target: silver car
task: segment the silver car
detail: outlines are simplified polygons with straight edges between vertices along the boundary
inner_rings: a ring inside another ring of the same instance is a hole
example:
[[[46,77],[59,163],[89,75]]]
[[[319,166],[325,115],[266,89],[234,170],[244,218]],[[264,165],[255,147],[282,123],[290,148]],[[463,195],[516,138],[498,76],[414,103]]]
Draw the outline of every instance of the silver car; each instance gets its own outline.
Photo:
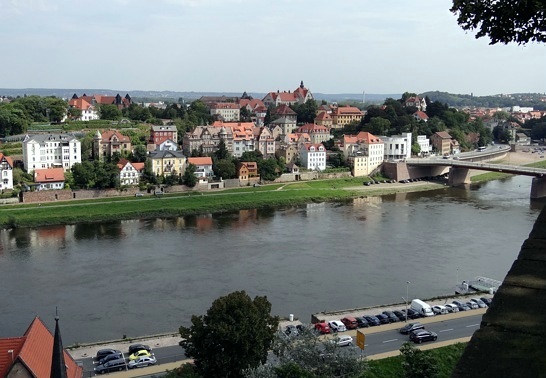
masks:
[[[152,356],[142,356],[136,359],[129,362],[127,366],[130,369],[149,366],[153,365],[157,363],[157,361],[154,355],[150,355]]]

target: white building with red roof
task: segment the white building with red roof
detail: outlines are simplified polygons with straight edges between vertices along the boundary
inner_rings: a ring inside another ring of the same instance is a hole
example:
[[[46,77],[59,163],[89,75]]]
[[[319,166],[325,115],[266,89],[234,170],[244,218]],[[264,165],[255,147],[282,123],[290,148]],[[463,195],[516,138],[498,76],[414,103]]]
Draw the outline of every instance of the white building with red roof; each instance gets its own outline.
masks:
[[[269,107],[274,106],[276,107],[282,104],[289,105],[298,104],[302,104],[310,100],[313,100],[313,97],[309,89],[305,88],[302,80],[300,86],[292,92],[290,91],[286,92],[286,91],[269,92],[262,100],[265,106]]]
[[[69,107],[79,109],[81,112],[81,116],[74,119],[76,120],[81,121],[88,121],[101,119],[99,113],[96,107],[89,102],[83,98],[72,98],[69,102]]]
[[[352,168],[353,176],[358,177],[368,175],[382,164],[384,157],[384,144],[382,139],[368,132],[361,132],[356,135],[344,135],[342,150],[346,159]]]
[[[120,185],[127,186],[138,185],[139,183],[145,168],[145,163],[142,162],[138,163],[133,163],[125,159],[120,159],[117,165],[120,170],[119,177]]]
[[[326,169],[326,149],[321,142],[321,144],[306,143],[302,144],[299,150],[301,165],[301,167],[310,170],[314,170],[321,171]]]
[[[13,189],[13,161],[11,157],[7,156],[0,152],[0,190],[9,190]]]
[[[203,179],[215,176],[214,175],[212,157],[189,157],[187,160],[188,165],[193,164],[196,168],[195,174],[198,178]]]
[[[413,96],[406,99],[405,104],[404,102],[405,107],[414,107],[421,111],[425,112],[427,107],[427,105],[425,99],[418,96]]]
[[[47,169],[34,169],[34,181],[37,185],[36,190],[55,190],[64,189],[65,179],[64,172],[63,168],[51,168]]]

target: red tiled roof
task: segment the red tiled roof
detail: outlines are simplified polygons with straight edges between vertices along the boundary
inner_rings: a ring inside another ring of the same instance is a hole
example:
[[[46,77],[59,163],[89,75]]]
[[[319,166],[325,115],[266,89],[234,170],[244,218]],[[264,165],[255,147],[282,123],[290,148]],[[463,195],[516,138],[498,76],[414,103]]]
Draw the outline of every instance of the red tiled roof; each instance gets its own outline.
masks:
[[[145,168],[145,163],[143,162],[139,162],[141,163],[132,163],[133,167],[139,172],[143,171]]]
[[[88,101],[82,97],[77,99],[72,99],[69,101],[69,105],[82,110],[87,110],[92,106],[89,101]]]
[[[4,159],[6,160],[9,165],[13,168],[13,161],[11,157],[7,156],[2,153],[0,153],[0,162]],[[1,378],[1,374],[0,376]]]
[[[310,123],[304,125],[300,127],[295,131],[298,133],[309,133],[307,134],[316,133],[329,133],[329,129],[326,127],[321,125],[311,124]]]
[[[11,354],[7,350],[13,350],[13,362],[19,359],[29,371],[32,376],[38,378],[50,378],[53,349],[53,344],[54,338],[52,334],[37,316],[28,328],[23,337],[17,338],[0,339],[0,377],[5,377],[12,365]],[[65,350],[64,355],[65,364],[67,367],[67,378],[81,378],[83,373],[82,368],[78,366],[69,354]]]
[[[122,135],[119,131],[115,130],[106,130],[108,131],[104,131],[101,135],[101,137],[103,141],[107,140],[110,141],[115,135],[119,141],[122,142],[130,143],[130,139],[128,136]]]
[[[427,114],[422,111],[418,111],[413,114],[416,115],[418,117],[423,120],[427,120],[429,118]]]
[[[368,132],[360,132],[356,135],[344,135],[344,144],[351,143],[378,144],[383,143],[381,139],[378,137]]]
[[[240,109],[240,105],[239,104],[231,103],[215,103],[211,105],[211,109]]]
[[[316,151],[320,151],[319,150],[320,147],[324,147],[322,143],[318,144],[306,143],[302,145],[308,150],[310,150],[311,147],[315,147]]]
[[[315,119],[320,121],[327,120],[331,120],[331,117],[328,113],[323,111],[324,112],[320,112]]]
[[[212,158],[210,157],[192,157],[188,158],[188,163],[198,166],[208,165],[212,165]]]
[[[343,107],[339,107],[334,109],[333,113],[339,115],[352,115],[350,114],[357,115],[363,115],[363,112],[359,109],[355,107],[349,106],[345,106]]]
[[[48,169],[37,169],[34,171],[35,181],[36,183],[55,182],[60,182],[65,180],[63,168],[50,168]]]
[[[444,139],[450,139],[452,138],[449,133],[444,131],[442,131],[434,133],[441,138]]]
[[[289,106],[285,104],[281,104],[274,110],[274,114],[281,115],[296,115],[296,112],[289,107]]]

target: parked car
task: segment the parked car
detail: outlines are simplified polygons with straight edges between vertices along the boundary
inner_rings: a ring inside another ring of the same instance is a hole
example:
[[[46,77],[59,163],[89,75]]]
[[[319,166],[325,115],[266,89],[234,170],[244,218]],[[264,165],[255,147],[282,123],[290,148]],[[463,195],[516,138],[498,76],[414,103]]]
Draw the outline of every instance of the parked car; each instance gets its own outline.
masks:
[[[153,365],[157,363],[155,356],[142,356],[144,357],[139,357],[138,359],[130,361],[127,366],[130,369],[142,367],[149,366]]]
[[[309,331],[309,328],[305,325],[301,324],[297,324],[296,327],[297,330],[300,335],[305,333]]]
[[[377,326],[381,324],[379,320],[377,317],[369,315],[364,315],[363,317],[367,320],[370,326]]]
[[[492,301],[491,298],[483,297],[479,299],[481,299],[487,306],[490,306]]]
[[[345,325],[346,329],[354,329],[358,328],[357,320],[353,317],[351,316],[347,316],[343,318],[342,317],[341,322]]]
[[[121,358],[121,359],[112,360],[105,363],[106,364],[99,365],[94,368],[95,373],[99,374],[103,374],[109,372],[126,370],[127,366],[125,359]]]
[[[113,354],[119,354],[123,353],[119,350],[113,349],[102,349],[98,351],[97,352],[95,358],[99,361],[108,355]]]
[[[359,328],[366,328],[370,326],[366,319],[362,317],[356,317],[357,324]]]
[[[330,328],[333,332],[344,332],[347,330],[345,326],[341,321],[337,320],[331,320],[333,321],[329,321],[328,324]]]
[[[413,309],[409,308],[407,311],[408,319],[416,319],[421,317],[421,316],[418,311],[417,311]]]
[[[106,356],[99,360],[98,364],[101,365],[109,361],[115,360],[118,359],[123,358],[123,354],[120,352],[118,353],[114,353],[106,355]]]
[[[459,309],[457,305],[453,304],[446,304],[445,306],[449,313],[455,313],[459,312]]]
[[[464,303],[460,301],[453,301],[452,303],[458,307],[459,311],[467,311],[472,309],[467,305]]]
[[[145,344],[133,344],[129,346],[128,354],[130,355],[140,350],[146,350],[149,352],[153,351],[152,350],[150,346]]]
[[[405,313],[401,311],[396,310],[392,312],[398,317],[400,321],[405,321],[406,317],[405,319]]]
[[[421,329],[424,329],[424,325],[422,323],[416,322],[414,323],[409,323],[407,324],[403,327],[399,329],[399,332],[402,334],[408,334],[413,331]]]
[[[423,329],[419,329],[421,330],[416,330],[411,332],[409,336],[410,340],[414,342],[415,343],[421,343],[424,341],[436,341],[437,339],[437,334],[434,332]]]
[[[388,316],[383,314],[378,314],[374,316],[378,319],[379,319],[381,325],[382,324],[389,324],[390,322],[390,321]]]
[[[320,323],[315,323],[314,326],[315,331],[316,331],[321,334],[330,334],[331,332],[330,328],[328,324],[324,322]]]
[[[332,341],[336,343],[336,345],[340,347],[344,346],[348,346],[352,344],[353,344],[353,338],[350,336],[349,336],[343,335],[345,336],[341,336],[333,340]]]
[[[477,304],[479,308],[485,308],[489,306],[479,298],[471,298],[470,301],[475,303]]]
[[[152,355],[151,354],[149,351],[145,350],[140,350],[134,353],[129,356],[129,360],[135,360],[141,357],[146,356],[148,357]]]
[[[383,311],[383,314],[387,316],[389,318],[389,322],[393,323],[395,322],[399,322],[400,320],[394,312],[390,311]]]
[[[445,306],[441,305],[434,305],[432,308],[433,311],[435,315],[440,315],[447,314],[448,312],[447,308]]]
[[[471,301],[467,301],[469,302],[464,303],[472,309],[478,309],[479,307],[479,305],[475,302]]]

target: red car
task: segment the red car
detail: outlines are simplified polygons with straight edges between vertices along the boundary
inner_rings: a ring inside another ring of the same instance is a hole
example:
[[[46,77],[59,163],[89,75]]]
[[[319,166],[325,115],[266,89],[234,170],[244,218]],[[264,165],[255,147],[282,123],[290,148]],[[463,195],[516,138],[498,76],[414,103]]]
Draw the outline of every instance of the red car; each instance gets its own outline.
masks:
[[[346,327],[348,329],[356,329],[358,328],[357,319],[351,316],[347,316],[343,318],[342,317],[341,321]]]
[[[327,323],[323,322],[324,323],[315,323],[314,328],[317,331],[321,334],[330,334],[330,328]]]

